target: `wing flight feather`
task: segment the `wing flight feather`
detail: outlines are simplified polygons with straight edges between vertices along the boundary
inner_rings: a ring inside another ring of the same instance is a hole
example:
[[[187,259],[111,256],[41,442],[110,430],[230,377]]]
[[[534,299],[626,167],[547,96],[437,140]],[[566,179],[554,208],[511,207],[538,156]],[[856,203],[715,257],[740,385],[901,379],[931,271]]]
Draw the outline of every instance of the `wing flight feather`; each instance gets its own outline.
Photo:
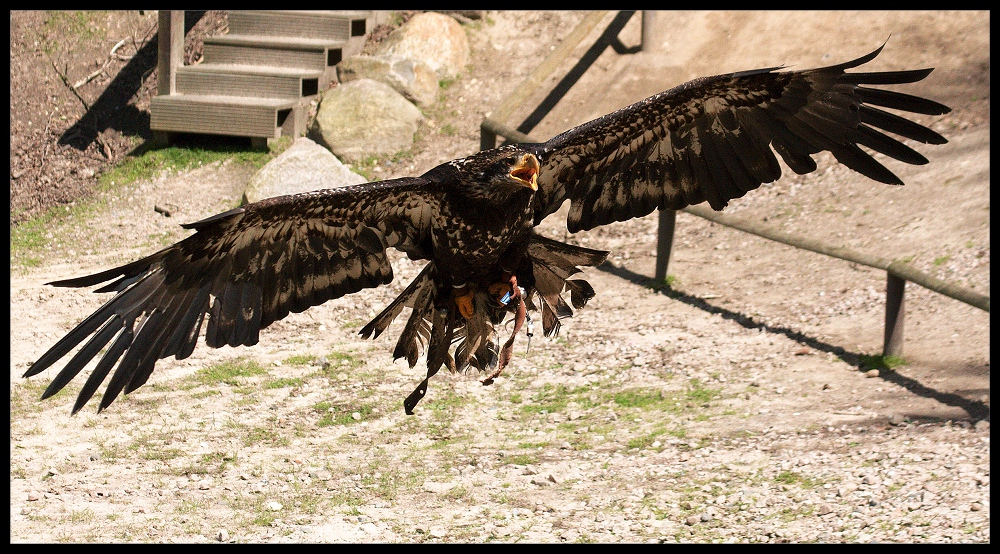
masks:
[[[353,292],[391,282],[393,273],[384,248],[395,247],[415,259],[428,258],[432,213],[436,213],[439,195],[432,183],[420,177],[403,179],[267,199],[184,226],[197,232],[174,245],[135,262],[89,276],[53,282],[55,286],[84,287],[115,280],[99,290],[118,293],[32,364],[24,376],[37,375],[87,340],[86,344],[69,360],[44,393],[43,399],[58,392],[110,343],[79,395],[73,413],[84,406],[108,375],[112,375],[98,409],[104,410],[121,392],[128,393],[146,382],[157,360],[173,355],[182,360],[193,352],[205,315],[209,315],[204,340],[210,347],[256,345],[260,330],[287,315]]]
[[[927,76],[932,69],[859,73],[845,72],[875,58],[883,47],[855,60],[826,68],[797,71],[779,71],[779,66],[697,79],[557,135],[545,143],[526,145],[541,161],[535,205],[535,224],[557,210],[566,199],[572,202],[566,227],[573,232],[645,215],[656,209],[677,209],[707,200],[714,210],[721,210],[729,201],[781,176],[775,151],[795,173],[804,174],[817,169],[811,154],[829,150],[839,162],[874,180],[889,184],[903,184],[899,178],[858,145],[908,164],[925,164],[928,159],[881,130],[924,143],[941,144],[947,140],[928,128],[874,106],[921,114],[943,114],[951,110],[943,105],[917,96],[860,85],[890,85],[916,82]]]

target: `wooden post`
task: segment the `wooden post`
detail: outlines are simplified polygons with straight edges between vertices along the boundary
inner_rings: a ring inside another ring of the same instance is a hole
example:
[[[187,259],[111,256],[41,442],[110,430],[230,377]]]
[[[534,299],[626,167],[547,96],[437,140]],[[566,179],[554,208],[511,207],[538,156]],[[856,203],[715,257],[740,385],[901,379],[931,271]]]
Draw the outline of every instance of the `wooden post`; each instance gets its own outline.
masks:
[[[886,305],[883,356],[901,356],[903,349],[903,340],[905,308],[905,299],[904,295],[906,280],[895,275],[887,271]]]
[[[184,23],[184,10],[159,10],[158,15],[158,95],[169,95],[175,92],[176,74],[177,68],[183,65],[184,41],[185,32]]]
[[[662,209],[659,212],[659,217],[657,251],[657,255],[655,273],[655,279],[657,283],[661,283],[666,279],[669,261],[672,249],[672,244],[674,233],[676,217],[676,210]]]
[[[640,50],[644,52],[657,48],[657,38],[654,30],[656,19],[656,10],[642,10],[641,42]]]

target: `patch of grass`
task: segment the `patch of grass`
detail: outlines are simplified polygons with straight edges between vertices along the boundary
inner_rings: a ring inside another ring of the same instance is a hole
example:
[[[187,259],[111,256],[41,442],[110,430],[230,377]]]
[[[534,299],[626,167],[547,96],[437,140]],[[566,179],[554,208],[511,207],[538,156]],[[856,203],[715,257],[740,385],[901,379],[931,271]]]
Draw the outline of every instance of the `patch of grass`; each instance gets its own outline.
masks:
[[[221,452],[212,452],[201,455],[198,460],[187,465],[178,468],[174,471],[180,475],[188,475],[192,474],[207,475],[221,474],[229,464],[236,460],[235,456]]]
[[[873,369],[884,370],[891,370],[897,367],[905,365],[908,363],[903,357],[891,355],[887,356],[877,355],[862,355],[860,358],[860,367],[862,371],[868,371]]]
[[[656,430],[643,436],[633,438],[629,440],[627,444],[628,448],[646,449],[651,447],[653,443],[657,440],[657,437],[663,434],[664,430]]]
[[[938,257],[934,259],[932,263],[936,267],[938,267],[944,264],[950,259],[950,255],[946,255],[944,256]]]
[[[313,406],[313,410],[322,415],[316,425],[321,427],[353,424],[367,419],[371,419],[372,413],[372,406],[368,405],[353,406],[351,405],[336,405],[327,401],[317,403]],[[355,419],[354,414],[359,414],[359,418]]]
[[[96,516],[94,512],[91,509],[87,508],[86,509],[73,511],[70,513],[69,520],[73,523],[88,523],[94,520]]]
[[[273,426],[262,426],[249,429],[243,437],[243,442],[245,446],[249,446],[256,444],[264,443],[276,446],[288,446],[290,443],[290,439]]]
[[[107,31],[102,20],[103,12],[98,11],[68,10],[51,10],[46,13],[46,19],[37,36],[39,45],[43,52],[50,56],[57,52],[60,48],[64,50],[68,49],[67,42],[74,46],[82,42],[97,40],[100,41],[106,39]]]
[[[663,280],[650,280],[646,285],[646,287],[658,292],[663,291],[670,291],[679,283],[678,278],[674,275],[667,275]]]
[[[816,480],[792,471],[785,470],[779,473],[775,478],[776,482],[789,485],[797,485],[806,488],[814,488],[822,484]]]
[[[296,366],[309,366],[316,362],[317,359],[315,355],[307,354],[301,355],[293,355],[286,358],[282,361],[282,364]]]
[[[469,402],[469,399],[460,395],[456,394],[454,390],[447,390],[430,398],[425,398],[424,402],[428,408],[430,408],[435,416],[439,419],[450,419],[458,410]]]
[[[102,190],[108,190],[112,188],[141,181],[154,179],[162,172],[167,170],[184,171],[223,161],[249,165],[256,168],[261,167],[275,156],[272,152],[253,151],[238,143],[223,141],[214,141],[210,143],[190,145],[177,145],[164,148],[147,150],[140,155],[127,157],[119,163],[103,172],[97,180]]]
[[[563,385],[556,386],[546,383],[542,389],[532,396],[531,402],[523,405],[518,409],[523,413],[529,415],[535,415],[543,413],[554,413],[559,412],[565,409],[572,396],[579,394],[581,389],[569,389]]]
[[[447,498],[454,501],[458,501],[467,498],[471,497],[471,493],[468,489],[461,485],[459,485],[445,492],[444,495]]]
[[[295,387],[302,386],[304,382],[303,378],[278,378],[265,383],[265,389],[275,389],[289,387]]]
[[[692,401],[702,403],[706,403],[717,397],[720,393],[721,389],[712,389],[704,388],[698,379],[692,379],[690,382],[691,387],[686,393],[688,398]]]
[[[200,369],[191,377],[197,384],[209,386],[223,383],[233,386],[243,385],[243,379],[266,374],[267,370],[256,361],[246,358],[238,358]]]
[[[41,265],[45,253],[41,251],[60,233],[60,228],[65,224],[76,225],[79,220],[87,218],[107,205],[105,194],[143,180],[151,180],[165,170],[183,171],[222,161],[229,161],[258,168],[274,157],[275,153],[250,151],[241,143],[213,140],[204,144],[196,143],[190,146],[177,145],[160,149],[149,149],[139,155],[127,157],[120,162],[105,169],[98,177],[94,196],[74,201],[68,205],[52,207],[41,214],[12,228],[10,236],[11,270],[32,268]],[[152,244],[165,245],[177,240],[171,233],[163,236],[151,236]],[[56,12],[62,14],[56,18],[77,17],[68,14],[85,12]]]
[[[633,389],[620,392],[614,395],[614,402],[619,406],[627,408],[638,408],[640,409],[652,407],[662,404],[666,399],[661,391],[652,391],[640,389]]]
[[[513,465],[529,465],[538,463],[538,459],[537,455],[529,454],[514,454],[516,455],[511,455],[504,458],[505,463]]]
[[[364,365],[364,359],[361,357],[350,352],[345,352],[333,351],[326,355],[327,362],[321,370],[321,374],[326,377],[333,379],[341,372],[350,372]]]

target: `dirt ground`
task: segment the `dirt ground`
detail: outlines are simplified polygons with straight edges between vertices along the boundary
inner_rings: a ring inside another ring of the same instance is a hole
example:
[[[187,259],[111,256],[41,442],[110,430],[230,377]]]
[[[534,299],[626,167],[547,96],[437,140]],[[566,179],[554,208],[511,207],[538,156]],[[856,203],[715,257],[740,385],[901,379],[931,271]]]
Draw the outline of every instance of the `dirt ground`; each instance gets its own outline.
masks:
[[[542,223],[548,236],[613,251],[609,264],[586,272],[598,296],[564,324],[558,340],[534,336],[526,353],[522,336],[509,372],[489,388],[472,375],[437,375],[413,417],[403,415],[402,401],[424,375],[390,358],[403,317],[376,341],[361,341],[355,333],[421,269],[404,258],[394,259],[395,282],[289,316],[265,330],[257,347],[213,350],[201,344],[188,360],[162,360],[147,384],[97,415],[94,405],[69,416],[79,382],[45,403],[36,400],[57,370],[26,380],[20,377],[29,364],[106,298],[42,283],[90,273],[146,255],[185,236],[179,226],[231,207],[251,174],[246,167],[216,164],[104,194],[102,208],[77,221],[53,225],[41,266],[11,269],[11,542],[790,542],[990,542],[990,314],[909,283],[903,366],[864,372],[865,357],[881,353],[886,274],[771,242],[680,213],[670,269],[674,291],[660,292],[647,286],[655,264],[657,215],[566,237],[563,211]],[[989,195],[989,12],[664,12],[657,17],[653,52],[603,54],[530,134],[543,138],[696,76],[768,66],[814,67],[853,59],[890,40],[868,70],[938,68],[926,80],[903,89],[950,105],[951,114],[918,119],[950,139],[944,146],[915,145],[931,162],[924,167],[885,162],[907,185],[893,188],[869,181],[820,156],[820,170],[804,177],[790,174],[730,204],[728,211],[787,231],[889,258],[909,259],[915,268],[988,295],[990,270]],[[379,179],[414,174],[479,148],[479,123],[586,14],[564,12],[488,12],[488,19],[468,27],[473,63],[432,109],[411,155],[373,169]],[[63,149],[51,140],[81,116],[28,92],[57,86],[55,72],[37,74],[34,88],[13,78],[29,61],[14,54],[29,49],[21,13],[12,13],[12,223],[38,208],[15,207],[16,171],[46,169]],[[156,19],[132,11],[124,23],[108,24],[101,53]],[[64,176],[100,170],[100,144],[66,159]],[[640,43],[637,15],[618,34],[626,48]],[[611,14],[559,73],[565,74],[615,15]],[[152,207],[166,202],[180,207],[174,217],[162,217]]]

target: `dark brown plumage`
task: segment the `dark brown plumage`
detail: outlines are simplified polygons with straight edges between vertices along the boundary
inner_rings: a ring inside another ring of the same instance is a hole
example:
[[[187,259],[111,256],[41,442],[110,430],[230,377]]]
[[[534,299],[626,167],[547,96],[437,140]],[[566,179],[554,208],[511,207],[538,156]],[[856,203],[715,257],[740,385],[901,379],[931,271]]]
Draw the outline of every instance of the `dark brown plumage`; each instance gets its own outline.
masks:
[[[842,164],[876,181],[895,185],[903,182],[861,147],[913,165],[928,163],[925,157],[883,131],[920,142],[942,145],[946,140],[937,132],[874,106],[921,114],[944,114],[950,109],[934,101],[866,86],[911,83],[925,78],[932,70],[846,73],[878,55],[882,48],[848,63],[812,70],[780,72],[770,68],[697,79],[577,127],[540,144],[508,145],[442,164],[420,176],[263,200],[189,225],[193,235],[144,259],[90,276],[49,283],[56,286],[84,287],[113,281],[97,290],[117,294],[33,363],[24,376],[37,375],[87,340],[45,390],[42,399],[58,392],[106,347],[73,406],[76,413],[111,373],[99,410],[145,383],[159,358],[189,356],[196,344],[206,313],[205,343],[213,347],[257,344],[259,331],[289,314],[359,290],[388,283],[394,278],[385,252],[390,246],[428,264],[402,294],[360,331],[363,337],[377,337],[408,306],[412,311],[392,354],[414,366],[426,351],[428,379],[440,368],[494,370],[487,383],[508,363],[513,336],[502,347],[495,339],[497,328],[509,312],[519,328],[527,310],[539,310],[545,335],[558,333],[559,319],[573,314],[562,293],[569,291],[571,305],[580,309],[595,293],[586,281],[574,278],[580,267],[600,264],[608,253],[568,245],[537,235],[532,228],[569,200],[568,229],[572,232],[706,201],[716,209],[781,175],[774,151],[798,174],[816,170],[811,154],[829,150]],[[427,379],[404,403],[408,414],[426,391]],[[496,300],[506,292],[511,299],[505,306]]]

